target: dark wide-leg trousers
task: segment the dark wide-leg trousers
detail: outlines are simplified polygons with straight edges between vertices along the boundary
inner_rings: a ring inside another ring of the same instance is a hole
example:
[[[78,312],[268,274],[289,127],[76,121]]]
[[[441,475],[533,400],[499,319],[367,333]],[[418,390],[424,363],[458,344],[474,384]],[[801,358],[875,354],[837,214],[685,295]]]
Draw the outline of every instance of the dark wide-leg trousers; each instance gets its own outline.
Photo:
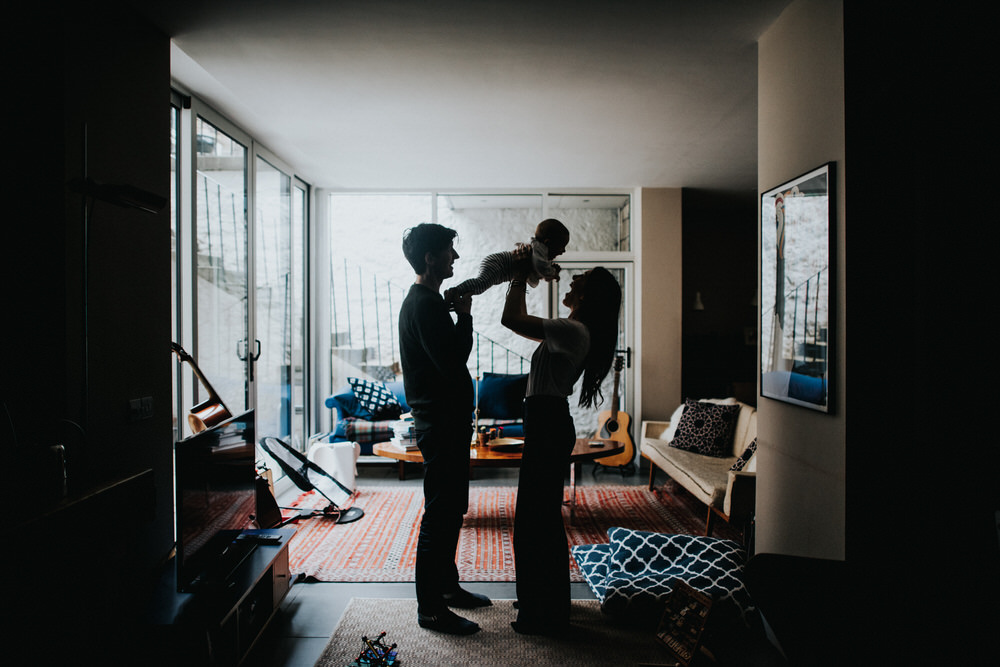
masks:
[[[424,459],[424,512],[419,529],[415,567],[415,583],[419,614],[434,615],[445,609],[443,594],[455,592],[459,587],[456,553],[462,523],[468,508],[469,486],[469,462],[472,425],[456,419],[456,423],[434,424],[431,428],[415,431],[417,444]]]
[[[525,443],[521,463],[515,512],[513,541],[516,572],[516,589],[519,609],[517,620],[527,626],[542,626],[557,627],[569,623],[570,599],[570,576],[568,542],[562,515],[565,477],[575,440],[575,429],[566,398],[534,396],[525,399],[524,410]]]

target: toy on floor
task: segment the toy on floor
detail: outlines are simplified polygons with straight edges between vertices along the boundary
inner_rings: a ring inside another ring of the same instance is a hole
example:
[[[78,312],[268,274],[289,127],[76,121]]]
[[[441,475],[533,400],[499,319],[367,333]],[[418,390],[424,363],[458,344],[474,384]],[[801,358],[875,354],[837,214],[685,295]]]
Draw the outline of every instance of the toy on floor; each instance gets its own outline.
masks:
[[[372,641],[366,636],[361,637],[364,647],[357,659],[346,667],[388,667],[401,665],[397,658],[398,654],[395,643],[387,646],[383,640],[387,632],[383,631]]]

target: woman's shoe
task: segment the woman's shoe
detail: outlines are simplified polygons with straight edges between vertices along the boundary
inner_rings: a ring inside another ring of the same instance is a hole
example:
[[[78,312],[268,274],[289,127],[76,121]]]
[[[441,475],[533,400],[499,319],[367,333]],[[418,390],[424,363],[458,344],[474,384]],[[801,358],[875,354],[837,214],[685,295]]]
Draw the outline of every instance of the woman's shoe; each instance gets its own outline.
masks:
[[[563,635],[571,628],[568,622],[563,624],[537,623],[529,623],[522,621],[512,621],[510,624],[514,631],[520,634],[531,635],[538,635],[552,637],[557,637]]]

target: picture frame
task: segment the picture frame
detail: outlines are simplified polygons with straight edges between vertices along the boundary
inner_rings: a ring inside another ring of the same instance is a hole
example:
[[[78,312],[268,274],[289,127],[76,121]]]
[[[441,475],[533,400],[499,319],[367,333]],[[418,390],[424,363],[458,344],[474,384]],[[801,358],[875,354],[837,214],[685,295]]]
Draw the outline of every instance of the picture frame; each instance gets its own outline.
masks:
[[[660,643],[665,646],[676,660],[675,667],[686,667],[697,661],[702,645],[703,634],[707,624],[713,601],[710,596],[693,588],[683,580],[676,580],[673,585],[673,589],[668,597],[658,625],[656,636]]]
[[[761,396],[828,413],[832,411],[830,377],[833,354],[835,265],[834,261],[835,183],[835,163],[829,162],[761,194],[760,227],[760,392]]]

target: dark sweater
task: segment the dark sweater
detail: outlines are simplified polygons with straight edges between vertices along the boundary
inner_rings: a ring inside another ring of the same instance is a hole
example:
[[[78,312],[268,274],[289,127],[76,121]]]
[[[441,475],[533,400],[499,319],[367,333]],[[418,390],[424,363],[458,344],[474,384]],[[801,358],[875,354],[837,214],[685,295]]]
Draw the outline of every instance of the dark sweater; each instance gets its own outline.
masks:
[[[442,296],[428,287],[414,283],[402,304],[399,317],[400,350],[404,387],[407,403],[412,408],[415,428],[424,428],[437,419],[458,420],[467,419],[471,422],[474,406],[474,392],[472,379],[467,367],[467,361],[472,348],[472,314],[458,314],[455,323]]]

